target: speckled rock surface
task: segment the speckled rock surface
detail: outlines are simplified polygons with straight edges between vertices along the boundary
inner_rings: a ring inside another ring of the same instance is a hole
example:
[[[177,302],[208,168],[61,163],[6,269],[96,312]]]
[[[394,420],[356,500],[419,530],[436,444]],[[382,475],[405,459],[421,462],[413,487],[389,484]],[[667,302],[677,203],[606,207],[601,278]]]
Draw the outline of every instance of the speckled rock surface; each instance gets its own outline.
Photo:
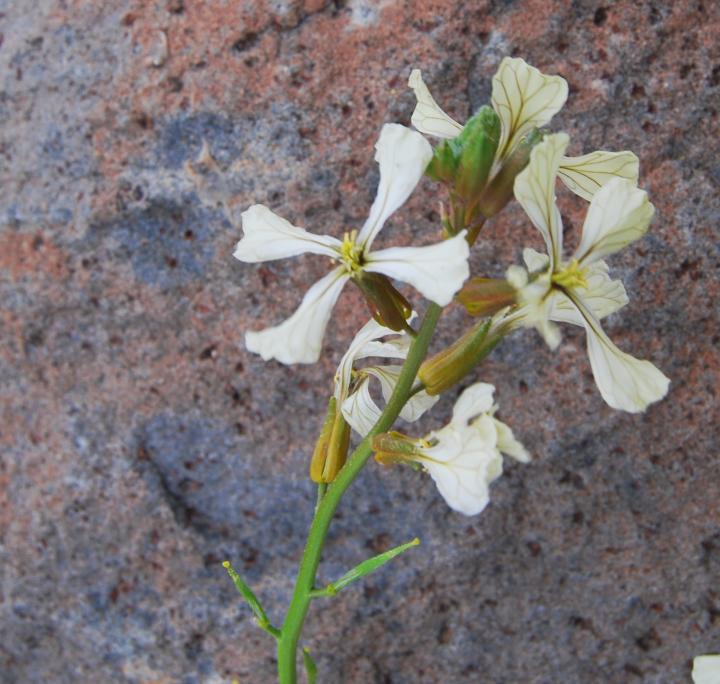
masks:
[[[335,310],[321,363],[288,369],[244,352],[242,331],[282,320],[326,264],[312,257],[249,267],[230,258],[240,230],[220,207],[225,197],[233,214],[261,201],[296,223],[338,235],[363,220],[378,181],[371,148],[384,121],[408,122],[415,101],[405,85],[410,68],[418,66],[448,111],[461,120],[489,98],[491,77],[503,55],[516,55],[570,82],[570,101],[552,125],[572,135],[571,152],[632,148],[641,157],[641,181],[658,209],[650,236],[611,260],[632,301],[607,327],[620,347],[655,361],[673,381],[669,398],[640,417],[614,412],[603,403],[592,381],[581,332],[566,329],[562,346],[553,355],[533,332],[515,336],[494,352],[480,377],[497,385],[501,412],[536,457],[530,466],[509,465],[483,515],[469,519],[449,512],[427,477],[371,465],[351,490],[331,534],[320,577],[329,580],[368,555],[418,535],[424,544],[369,580],[311,611],[304,639],[317,656],[323,683],[688,683],[692,656],[720,649],[720,467],[717,394],[720,378],[718,347],[720,8],[715,2],[497,2],[266,0],[21,1],[0,0],[0,179],[0,374],[0,680],[4,683],[261,683],[273,681],[274,645],[251,622],[219,562],[229,557],[257,591],[276,621],[288,599],[315,493],[305,477],[308,456],[336,362],[360,322],[361,300],[349,287]],[[496,276],[538,237],[515,205],[492,224],[472,257],[476,271]],[[383,234],[385,244],[432,240],[438,225],[436,190],[426,182]],[[572,241],[582,222],[582,203],[563,192],[559,198]],[[443,321],[444,340],[463,329],[462,312],[453,309]],[[204,141],[224,174],[196,163]],[[452,402],[445,398],[425,425],[440,425]]]

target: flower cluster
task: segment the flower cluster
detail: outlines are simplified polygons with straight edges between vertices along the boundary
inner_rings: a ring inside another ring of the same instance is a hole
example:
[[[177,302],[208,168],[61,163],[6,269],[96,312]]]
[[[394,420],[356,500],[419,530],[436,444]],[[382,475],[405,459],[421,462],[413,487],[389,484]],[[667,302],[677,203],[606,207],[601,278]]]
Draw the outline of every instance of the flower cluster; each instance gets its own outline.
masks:
[[[567,156],[568,135],[540,131],[565,104],[569,87],[561,76],[547,76],[518,58],[504,58],[493,80],[491,101],[462,126],[446,114],[435,101],[417,69],[408,79],[418,101],[411,120],[415,130],[396,124],[385,124],[375,147],[381,179],[366,222],[358,229],[340,229],[341,237],[315,234],[290,223],[262,205],[254,205],[242,214],[243,235],[233,255],[243,262],[261,262],[309,253],[330,258],[332,269],[308,290],[295,313],[279,325],[245,333],[246,349],[286,364],[316,362],[321,354],[323,337],[334,306],[345,284],[351,280],[362,292],[372,317],[354,338],[339,365],[327,415],[311,464],[311,477],[319,483],[331,483],[344,464],[352,428],[361,438],[370,437],[380,463],[406,462],[427,470],[451,508],[471,516],[487,506],[489,484],[502,473],[502,453],[526,463],[530,458],[507,425],[494,418],[493,386],[476,382],[460,394],[450,424],[418,440],[395,432],[373,433],[384,411],[378,404],[380,394],[389,407],[415,338],[413,305],[392,281],[404,283],[441,308],[457,298],[479,321],[466,334],[420,367],[419,378],[394,415],[413,422],[431,408],[442,392],[466,377],[511,330],[536,328],[552,349],[560,344],[559,322],[585,328],[590,366],[603,399],[613,408],[636,413],[667,394],[669,380],[652,364],[619,351],[603,330],[600,321],[629,302],[622,282],[612,279],[604,259],[646,234],[654,210],[644,191],[638,188],[639,159],[631,152],[596,151],[577,157]],[[523,252],[524,266],[509,266],[505,280],[469,276],[469,252],[484,222],[498,212],[514,195],[545,243],[546,254],[527,247]],[[425,246],[374,248],[375,240],[391,215],[403,205],[425,174],[448,187],[448,206],[443,206],[444,240]],[[558,179],[589,205],[580,242],[570,259],[563,256],[563,225],[554,193]],[[378,399],[373,396],[371,379],[379,381]],[[423,135],[441,139],[434,149]]]

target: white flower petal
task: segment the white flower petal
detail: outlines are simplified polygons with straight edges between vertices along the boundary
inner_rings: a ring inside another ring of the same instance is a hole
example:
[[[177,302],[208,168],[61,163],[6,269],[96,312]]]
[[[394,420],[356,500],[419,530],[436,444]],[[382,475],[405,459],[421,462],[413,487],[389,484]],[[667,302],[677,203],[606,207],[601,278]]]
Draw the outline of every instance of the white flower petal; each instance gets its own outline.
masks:
[[[380,383],[383,399],[387,402],[390,398],[393,392],[402,368],[399,364],[392,366],[370,366],[363,369],[364,372],[378,379]]]
[[[611,407],[633,413],[644,411],[648,405],[664,397],[668,391],[669,379],[649,361],[637,359],[617,348],[603,330],[599,322],[580,298],[572,292],[572,298],[583,318],[586,331],[588,353],[594,377],[603,398]]]
[[[541,272],[547,270],[549,266],[550,260],[549,256],[547,254],[543,254],[531,248],[525,248],[523,251],[523,260],[526,264],[527,270],[531,273]]]
[[[500,454],[495,449],[488,449],[479,433],[471,429],[462,431],[445,429],[433,435],[437,437],[443,435],[436,446],[424,450],[428,458],[421,461],[435,482],[440,493],[451,508],[466,515],[476,515],[486,507],[489,501],[489,485],[502,471],[502,462]]]
[[[382,273],[403,282],[409,283],[425,297],[441,306],[447,306],[469,275],[468,259],[469,249],[465,236],[465,230],[456,236],[437,244],[420,247],[395,247],[373,252],[367,255],[367,262],[363,269],[368,271]]]
[[[483,413],[476,418],[469,424],[473,431],[472,435],[473,439],[468,439],[468,444],[477,448],[481,448],[485,451],[495,451],[497,447],[498,435],[494,420],[489,413]]]
[[[517,265],[510,265],[506,272],[506,280],[515,290],[520,290],[528,284],[528,273],[526,269]]]
[[[522,444],[515,437],[511,428],[500,420],[493,418],[497,434],[497,448],[503,453],[521,462],[526,463],[531,460],[530,454]]]
[[[312,234],[302,228],[296,227],[263,205],[254,205],[242,213],[242,224],[244,236],[237,244],[233,256],[240,261],[254,263],[290,257],[305,253],[312,253],[337,258],[341,242],[334,237]]]
[[[405,359],[412,340],[404,331],[400,333],[391,330],[391,334],[400,335],[392,340],[382,341],[371,341],[366,344],[358,358],[375,357]]]
[[[379,325],[377,329],[387,331],[370,339],[358,350],[355,359],[360,359],[370,357],[376,357],[396,359],[405,359],[412,342],[410,336],[404,331],[394,331]],[[418,316],[414,310],[406,321],[410,323]],[[381,340],[381,337],[391,336],[391,339]]]
[[[264,360],[275,359],[284,364],[303,363],[314,363],[319,359],[323,336],[333,307],[348,277],[341,268],[333,270],[311,287],[305,295],[299,307],[292,316],[277,326],[258,331],[247,331],[245,338],[246,348],[250,351],[261,355]]]
[[[554,270],[561,260],[563,235],[560,213],[555,202],[555,181],[560,160],[569,142],[569,137],[563,133],[558,133],[546,137],[532,149],[528,165],[516,178],[514,184],[514,193],[517,200],[522,205],[532,222],[542,235],[545,242],[548,254],[551,258],[551,266]]]
[[[702,655],[694,658],[693,664],[692,677],[694,684],[720,684],[720,655]]]
[[[425,390],[422,390],[411,397],[400,412],[400,417],[407,422],[413,422],[419,419],[422,415],[433,407],[440,399],[439,395],[433,396],[429,395]]]
[[[356,390],[348,397],[343,402],[341,408],[342,413],[345,419],[348,423],[361,437],[365,437],[373,427],[382,413],[372,398],[369,389],[369,378],[365,377],[360,383]]]
[[[600,150],[578,157],[563,157],[560,164],[558,175],[568,188],[584,199],[590,201],[597,191],[614,177],[624,178],[637,184],[639,175],[639,161],[636,155],[629,151],[613,152]]]
[[[377,378],[381,385],[381,389],[385,402],[388,402],[393,392],[402,369],[401,365],[394,365],[390,366],[373,366],[362,369],[363,371]],[[439,400],[439,396],[430,396],[423,390],[410,397],[400,413],[400,417],[409,422],[413,422],[417,420]]]
[[[586,264],[604,258],[643,236],[647,230],[654,211],[653,205],[648,200],[647,193],[639,189],[630,181],[615,177],[599,190],[592,199],[584,224],[581,240],[574,257]]]
[[[455,121],[440,108],[430,93],[423,80],[419,69],[412,69],[408,83],[409,87],[413,89],[417,100],[417,104],[411,118],[412,125],[422,133],[444,139],[451,139],[459,135],[463,131],[463,126]]]
[[[493,395],[496,388],[492,385],[487,383],[479,382],[471,385],[462,392],[456,401],[453,408],[453,415],[451,423],[456,426],[466,427],[471,419],[483,413],[489,412],[493,404]]]
[[[376,197],[371,208],[370,213],[357,238],[357,244],[362,245],[367,251],[388,217],[406,201],[422,177],[433,154],[430,144],[420,133],[398,124],[385,124],[377,141],[375,158],[380,168],[380,180]]]
[[[335,379],[335,397],[338,402],[342,402],[346,398],[350,385],[353,366],[355,361],[366,356],[375,355],[366,353],[369,346],[377,340],[388,335],[396,335],[396,332],[377,323],[374,319],[370,319],[354,337],[339,364]]]
[[[623,284],[620,280],[614,280],[609,277],[607,263],[603,261],[598,261],[591,264],[588,268],[585,275],[588,285],[587,289],[580,290],[582,299],[596,318],[600,320],[624,307],[629,300]],[[552,320],[580,326],[584,326],[584,319],[572,301],[558,291],[553,298],[551,310],[549,316]]]
[[[567,99],[568,91],[567,81],[559,76],[547,76],[521,59],[506,57],[502,61],[492,83],[492,104],[501,121],[501,137],[496,158],[501,159],[507,156],[521,139],[533,128],[543,126],[561,109]]]

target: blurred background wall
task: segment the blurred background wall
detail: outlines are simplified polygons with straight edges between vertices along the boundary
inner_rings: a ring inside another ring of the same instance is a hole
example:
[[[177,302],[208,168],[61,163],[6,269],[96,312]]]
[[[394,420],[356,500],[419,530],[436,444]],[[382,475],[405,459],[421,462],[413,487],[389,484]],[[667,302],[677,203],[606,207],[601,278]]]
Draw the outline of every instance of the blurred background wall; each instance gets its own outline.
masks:
[[[496,384],[501,415],[535,456],[531,466],[508,465],[484,514],[470,519],[450,512],[427,476],[370,464],[347,498],[332,529],[320,577],[328,581],[363,558],[419,535],[423,545],[335,599],[334,611],[316,603],[304,639],[318,658],[323,682],[397,684],[559,682],[688,682],[692,656],[720,648],[720,480],[718,464],[718,349],[720,6],[714,2],[467,1],[173,0],[103,2],[0,0],[0,321],[0,574],[0,680],[7,682],[229,683],[273,681],[273,643],[255,627],[219,562],[228,558],[260,594],[275,621],[288,600],[314,498],[306,467],[337,360],[367,314],[358,293],[346,287],[326,337],[326,353],[317,365],[288,368],[244,352],[242,332],[278,322],[293,310],[305,288],[327,270],[320,256],[247,266],[230,257],[240,233],[239,211],[259,201],[299,225],[338,236],[363,222],[378,181],[372,148],[383,122],[408,123],[415,101],[406,84],[411,67],[419,67],[439,102],[461,122],[489,99],[491,78],[504,55],[520,56],[546,73],[562,74],[570,84],[569,102],[551,126],[572,134],[570,153],[631,148],[641,158],[641,182],[658,209],[649,236],[610,259],[632,300],[606,327],[622,349],[654,361],[673,380],[668,398],[638,417],[609,410],[594,386],[580,330],[567,329],[556,354],[534,333],[517,334],[495,351],[476,377]],[[489,226],[472,256],[474,271],[497,277],[539,238],[516,204]],[[382,233],[384,245],[436,240],[440,192],[426,181]],[[569,242],[576,242],[583,218],[583,203],[558,190]],[[452,309],[442,323],[446,342],[466,325],[461,311]],[[453,403],[446,398],[421,427],[439,426]],[[213,172],[201,155],[203,142],[223,172]]]

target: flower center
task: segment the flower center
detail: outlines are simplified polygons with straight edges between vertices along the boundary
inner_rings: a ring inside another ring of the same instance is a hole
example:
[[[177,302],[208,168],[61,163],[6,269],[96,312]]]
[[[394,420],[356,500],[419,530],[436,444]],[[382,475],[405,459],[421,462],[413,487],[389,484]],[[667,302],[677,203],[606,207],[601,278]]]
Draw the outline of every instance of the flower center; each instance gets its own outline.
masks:
[[[588,283],[586,277],[585,278],[587,269],[583,269],[580,265],[576,258],[574,259],[561,270],[552,275],[552,282],[564,288],[588,288]]]
[[[351,275],[357,273],[362,270],[363,260],[363,248],[356,243],[357,235],[357,230],[353,230],[344,234],[343,241],[340,250],[340,256],[348,271]]]

